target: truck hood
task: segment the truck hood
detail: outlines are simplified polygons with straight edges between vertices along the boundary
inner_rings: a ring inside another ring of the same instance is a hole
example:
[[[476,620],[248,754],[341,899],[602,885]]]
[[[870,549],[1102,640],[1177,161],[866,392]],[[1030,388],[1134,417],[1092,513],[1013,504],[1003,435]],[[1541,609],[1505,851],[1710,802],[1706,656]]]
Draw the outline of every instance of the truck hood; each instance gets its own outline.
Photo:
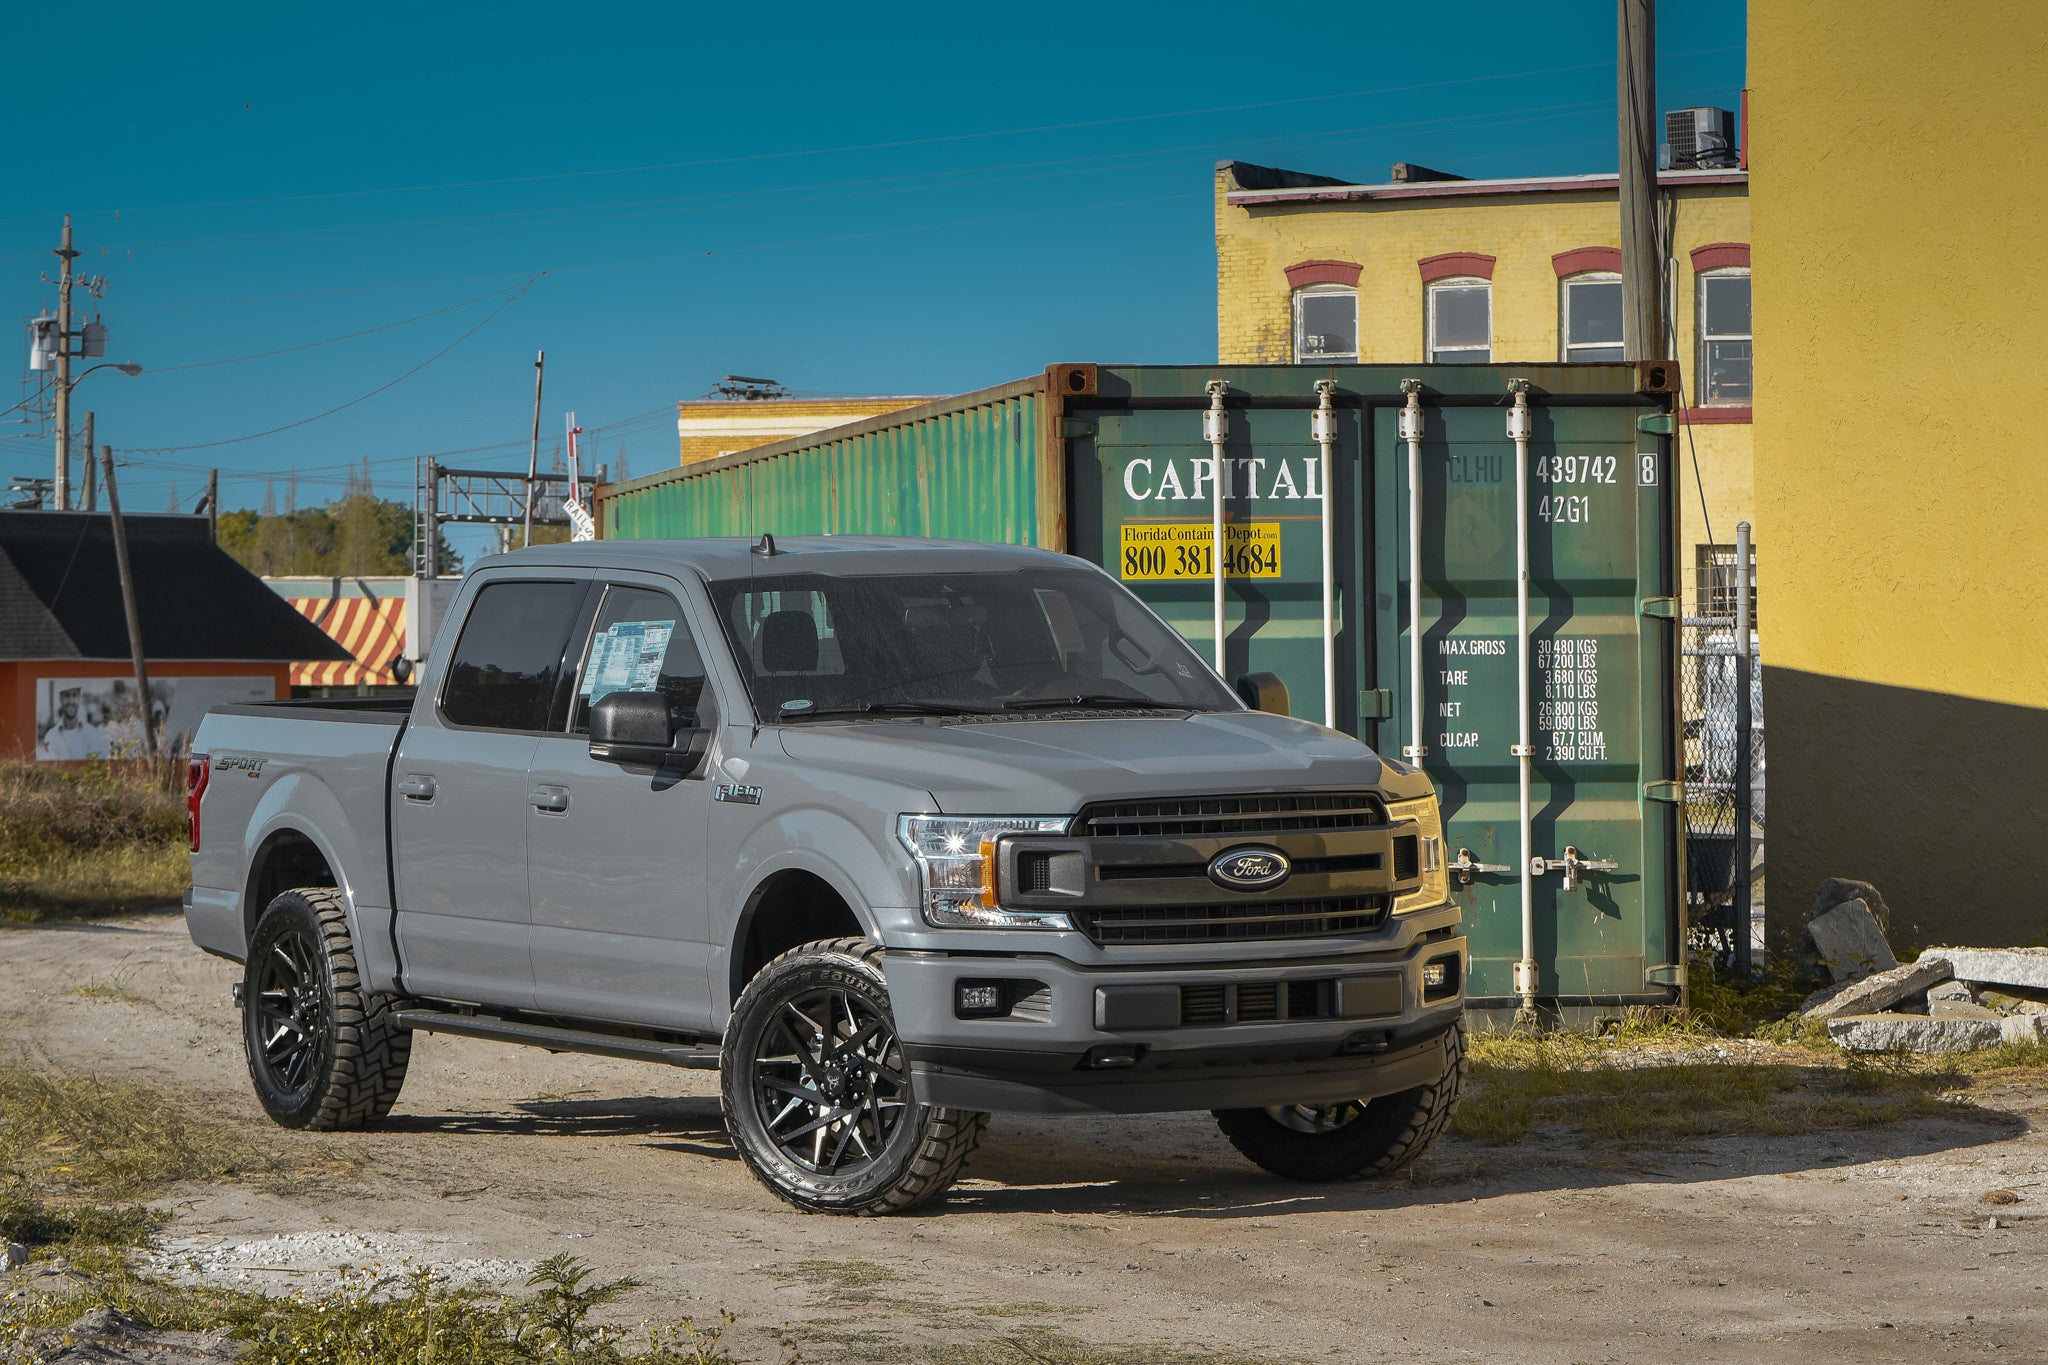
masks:
[[[931,793],[944,814],[1068,814],[1093,801],[1320,787],[1377,787],[1382,776],[1379,758],[1360,741],[1303,721],[1254,711],[1180,716],[1043,719],[965,723],[911,719],[789,725],[778,730],[789,759],[813,771],[834,769],[894,779]]]

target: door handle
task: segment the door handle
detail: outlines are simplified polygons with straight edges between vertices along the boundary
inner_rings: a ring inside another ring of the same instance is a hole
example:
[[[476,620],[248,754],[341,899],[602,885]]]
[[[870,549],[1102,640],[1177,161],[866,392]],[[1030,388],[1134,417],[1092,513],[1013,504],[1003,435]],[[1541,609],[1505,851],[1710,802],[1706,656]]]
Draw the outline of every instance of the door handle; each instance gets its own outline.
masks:
[[[555,785],[540,785],[529,793],[529,802],[537,810],[549,812],[564,812],[568,809],[570,793],[568,787]]]
[[[436,782],[432,776],[424,774],[408,774],[396,783],[398,792],[409,800],[423,803],[432,800],[437,791]]]

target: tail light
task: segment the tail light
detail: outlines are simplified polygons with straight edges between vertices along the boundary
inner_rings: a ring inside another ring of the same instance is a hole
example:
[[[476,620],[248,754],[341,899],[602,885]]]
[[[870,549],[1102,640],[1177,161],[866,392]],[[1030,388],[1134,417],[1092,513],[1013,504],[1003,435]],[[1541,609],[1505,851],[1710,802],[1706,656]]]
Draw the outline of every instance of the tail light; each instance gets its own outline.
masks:
[[[195,853],[201,848],[201,802],[210,780],[211,764],[209,755],[195,752],[188,756],[186,777],[189,849]]]

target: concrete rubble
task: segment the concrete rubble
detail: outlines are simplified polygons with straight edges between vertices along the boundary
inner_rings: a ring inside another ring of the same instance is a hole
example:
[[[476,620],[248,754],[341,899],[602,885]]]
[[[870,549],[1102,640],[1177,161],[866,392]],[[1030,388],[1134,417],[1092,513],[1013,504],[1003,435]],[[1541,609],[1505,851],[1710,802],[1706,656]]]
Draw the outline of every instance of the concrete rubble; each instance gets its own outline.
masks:
[[[1817,953],[1837,982],[1854,980],[1894,968],[1899,965],[1873,912],[1862,899],[1852,899],[1838,904],[1808,922],[1807,931]]]
[[[1811,910],[1806,933],[1812,956],[1828,969],[1837,984],[1808,998],[1801,1016],[1824,1024],[1835,1043],[1853,1052],[1906,1051],[1929,1054],[1957,1053],[2018,1043],[2048,1043],[2048,948],[1931,947],[1910,963],[1899,965],[1884,935],[1890,912],[1874,885],[1847,879],[1824,882]]]

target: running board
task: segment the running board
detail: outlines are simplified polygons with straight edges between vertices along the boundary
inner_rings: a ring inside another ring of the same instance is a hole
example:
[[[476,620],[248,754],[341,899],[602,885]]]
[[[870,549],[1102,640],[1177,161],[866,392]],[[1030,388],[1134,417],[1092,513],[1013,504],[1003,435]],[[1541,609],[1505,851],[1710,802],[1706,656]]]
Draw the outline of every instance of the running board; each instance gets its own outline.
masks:
[[[439,1033],[537,1047],[556,1053],[577,1053],[660,1063],[690,1069],[717,1069],[720,1060],[716,1049],[599,1032],[511,1021],[487,1016],[420,1009],[395,1010],[393,1018],[402,1027],[417,1031]]]

